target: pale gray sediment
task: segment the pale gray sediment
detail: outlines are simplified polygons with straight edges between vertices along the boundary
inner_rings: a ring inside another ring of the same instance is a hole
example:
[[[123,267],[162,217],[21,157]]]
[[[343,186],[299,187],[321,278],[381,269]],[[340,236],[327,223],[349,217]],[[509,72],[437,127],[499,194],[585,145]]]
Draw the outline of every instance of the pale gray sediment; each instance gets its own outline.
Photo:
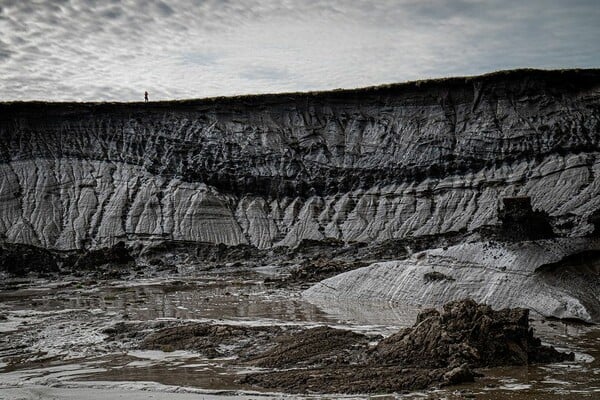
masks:
[[[316,284],[303,293],[306,299],[335,314],[342,315],[355,304],[375,302],[417,307],[430,306],[438,307],[449,301],[470,297],[477,301],[492,305],[496,308],[511,307],[526,307],[546,317],[582,320],[589,323],[600,322],[600,300],[598,296],[600,285],[600,240],[588,238],[557,238],[541,240],[503,243],[490,241],[461,244],[447,248],[434,249],[420,252],[405,260],[377,263],[332,277]]]

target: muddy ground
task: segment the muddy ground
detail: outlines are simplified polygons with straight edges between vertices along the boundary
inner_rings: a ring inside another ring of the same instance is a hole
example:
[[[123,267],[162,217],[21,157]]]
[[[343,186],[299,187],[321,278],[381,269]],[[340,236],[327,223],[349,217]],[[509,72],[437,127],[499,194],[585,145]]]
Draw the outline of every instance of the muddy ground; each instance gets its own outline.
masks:
[[[408,311],[381,304],[377,313],[364,313],[365,319],[356,319],[356,315],[326,314],[302,299],[298,289],[263,283],[290,274],[287,268],[242,268],[205,271],[193,275],[127,280],[14,281],[0,292],[0,398],[39,398],[40,393],[51,394],[71,390],[80,398],[93,398],[103,391],[107,394],[128,390],[137,395],[139,390],[163,393],[167,392],[240,395],[260,392],[262,397],[286,398],[277,392],[299,393],[290,397],[327,393],[327,397],[344,397],[338,393],[357,393],[354,398],[364,398],[366,392],[402,397],[405,390],[427,387],[419,396],[434,398],[460,398],[469,393],[478,393],[477,397],[502,398],[500,394],[511,394],[511,398],[527,393],[544,398],[591,398],[600,391],[597,336],[583,337],[577,326],[551,321],[537,321],[535,326],[547,343],[560,344],[562,352],[578,351],[577,360],[548,364],[531,364],[527,353],[527,365],[507,367],[472,367],[475,382],[443,386],[451,382],[470,381],[470,375],[460,367],[466,362],[477,366],[477,359],[452,360],[441,350],[437,357],[413,352],[416,348],[401,343],[420,343],[419,349],[429,348],[417,339],[431,339],[434,348],[449,349],[440,338],[457,337],[464,355],[491,354],[476,339],[482,335],[463,337],[459,332],[496,332],[493,324],[483,330],[475,321],[484,320],[485,312],[457,331],[440,316],[430,311],[420,317],[419,336],[403,328],[414,324],[416,314],[403,320]],[[514,350],[537,345],[525,333],[522,315],[518,318],[508,318],[509,335],[522,338],[509,346]],[[500,350],[501,354],[513,354],[522,365],[525,352]],[[437,359],[439,363],[423,367],[428,359]],[[592,327],[581,326],[583,332],[595,332]],[[429,318],[440,323],[423,324]]]
[[[574,353],[560,352],[550,346],[542,345],[529,328],[529,311],[521,309],[495,311],[487,306],[466,300],[447,304],[441,313],[436,310],[426,310],[419,314],[413,327],[403,329],[387,338],[323,326],[310,329],[290,326],[272,326],[248,327],[217,324],[179,324],[163,327],[134,323],[120,323],[103,331],[107,336],[106,341],[135,340],[134,345],[141,349],[168,352],[179,350],[192,351],[208,358],[234,357],[238,367],[261,367],[264,371],[244,374],[237,380],[241,384],[290,393],[362,393],[411,391],[470,382],[482,375],[477,369],[490,367],[573,361]]]
[[[48,388],[82,388],[77,397],[93,399],[100,384],[107,395],[122,389],[120,382],[137,395],[139,390],[184,392],[198,390],[205,394],[289,393],[310,396],[372,393],[398,395],[426,390],[419,396],[459,398],[475,393],[482,398],[501,398],[500,393],[518,399],[521,392],[544,398],[593,398],[600,393],[600,341],[593,327],[581,328],[592,335],[584,340],[559,331],[560,325],[571,331],[574,325],[537,318],[537,328],[547,329],[544,340],[562,345],[560,351],[542,343],[532,333],[527,310],[496,311],[468,300],[449,304],[442,310],[397,309],[392,306],[371,304],[366,312],[330,315],[301,299],[301,290],[315,282],[378,261],[404,258],[420,250],[479,239],[486,229],[474,233],[456,232],[438,236],[396,240],[372,244],[306,240],[295,248],[257,249],[253,247],[169,242],[127,247],[121,244],[105,249],[60,253],[22,245],[0,243],[0,400],[31,387],[33,395],[20,398],[36,398]],[[437,281],[448,277],[432,274],[425,278]],[[348,307],[355,310],[368,306],[356,304]]]

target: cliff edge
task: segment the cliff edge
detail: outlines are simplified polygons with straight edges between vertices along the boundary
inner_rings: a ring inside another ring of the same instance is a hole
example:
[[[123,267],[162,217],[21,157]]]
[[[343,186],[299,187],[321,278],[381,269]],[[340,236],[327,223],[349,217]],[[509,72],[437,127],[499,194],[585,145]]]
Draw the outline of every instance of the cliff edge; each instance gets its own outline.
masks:
[[[312,93],[297,93],[152,103],[61,103],[17,102],[0,104],[0,234],[7,241],[58,249],[110,246],[121,240],[147,242],[164,240],[256,245],[260,248],[298,244],[302,239],[369,242],[474,229],[498,222],[498,203],[504,197],[530,196],[533,209],[546,211],[564,235],[579,236],[592,231],[587,218],[600,208],[600,69],[555,71],[515,70],[474,77],[415,82],[362,89]]]

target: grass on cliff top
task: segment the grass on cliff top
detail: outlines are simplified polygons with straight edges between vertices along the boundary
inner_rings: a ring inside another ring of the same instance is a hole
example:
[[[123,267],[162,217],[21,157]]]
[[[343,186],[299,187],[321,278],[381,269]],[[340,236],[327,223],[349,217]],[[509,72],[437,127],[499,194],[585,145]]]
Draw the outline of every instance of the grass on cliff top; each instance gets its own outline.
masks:
[[[285,100],[295,100],[299,98],[316,97],[341,99],[354,97],[359,95],[380,94],[391,94],[414,90],[423,90],[443,86],[450,88],[478,82],[492,83],[504,80],[515,80],[529,78],[535,78],[557,82],[564,82],[567,78],[571,82],[581,81],[600,82],[600,68],[580,69],[557,69],[551,70],[527,68],[519,69],[503,70],[480,75],[438,78],[386,84],[350,89],[339,88],[330,90],[299,92],[290,92],[259,94],[252,94],[171,100],[151,101],[147,104],[142,101],[128,102],[84,102],[18,101],[0,102],[0,105],[64,105],[105,106],[142,105],[153,108],[184,106],[213,105],[217,103],[268,103]]]

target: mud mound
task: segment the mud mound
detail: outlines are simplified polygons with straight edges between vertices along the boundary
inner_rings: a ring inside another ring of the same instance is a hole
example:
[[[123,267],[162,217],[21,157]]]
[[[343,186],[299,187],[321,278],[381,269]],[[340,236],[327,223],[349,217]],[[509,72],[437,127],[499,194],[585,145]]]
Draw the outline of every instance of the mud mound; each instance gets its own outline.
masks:
[[[478,375],[473,369],[478,367],[520,365],[572,360],[575,355],[561,353],[548,346],[542,346],[540,340],[534,337],[528,321],[528,309],[508,309],[496,311],[485,305],[479,305],[470,299],[446,304],[442,312],[432,309],[420,313],[414,326],[403,330],[379,342],[376,346],[369,348],[369,338],[360,334],[324,327],[278,338],[279,345],[250,360],[249,364],[257,366],[289,369],[245,375],[239,382],[265,388],[297,393],[316,392],[365,393],[413,390],[470,382]]]
[[[28,245],[8,243],[0,243],[0,271],[13,276],[22,277],[32,273],[47,274],[59,271],[57,259],[50,251],[37,247]]]
[[[446,303],[441,314],[436,310],[427,310],[419,314],[416,325],[401,331],[381,341],[374,350],[372,357],[373,362],[388,364],[437,368],[455,367],[466,364],[472,367],[484,367],[506,365],[526,365],[532,363],[572,360],[575,355],[561,353],[550,347],[541,345],[541,341],[534,337],[528,321],[529,310],[516,308],[494,311],[489,306],[475,303],[472,299]]]
[[[274,326],[264,327],[250,327],[226,325],[193,324],[166,328],[147,336],[140,344],[140,348],[145,349],[168,351],[181,350],[190,350],[199,352],[211,358],[236,355],[251,356],[257,351],[263,351],[273,345],[272,337],[283,332],[283,328]]]
[[[252,365],[271,368],[285,368],[312,365],[323,365],[349,363],[357,360],[368,347],[370,341],[366,336],[349,331],[325,327],[317,327],[300,332],[283,335],[276,338],[277,346],[249,362]]]
[[[73,268],[86,270],[98,268],[107,265],[117,265],[119,266],[128,265],[135,262],[135,260],[129,251],[124,242],[119,242],[111,247],[95,249],[87,251],[82,254],[77,254],[66,260],[67,263],[72,263]]]

